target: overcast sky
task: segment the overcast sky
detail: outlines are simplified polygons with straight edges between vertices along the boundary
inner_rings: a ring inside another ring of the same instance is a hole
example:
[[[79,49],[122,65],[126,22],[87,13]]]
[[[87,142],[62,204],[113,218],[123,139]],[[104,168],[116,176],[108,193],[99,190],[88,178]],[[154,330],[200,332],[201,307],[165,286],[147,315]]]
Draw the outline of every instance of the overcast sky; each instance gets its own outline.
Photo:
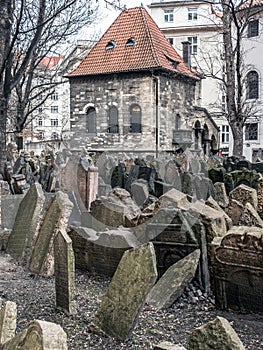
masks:
[[[91,39],[95,36],[102,37],[100,36],[104,33],[117,17],[120,13],[120,11],[118,10],[114,10],[114,9],[110,7],[106,8],[104,0],[99,0],[102,6],[100,7],[101,9],[101,13],[99,16],[99,20],[95,23],[91,25],[86,34],[87,36],[88,37],[84,39]],[[146,9],[151,2],[151,0],[121,0],[121,4],[126,4],[126,8],[130,8],[143,5]]]

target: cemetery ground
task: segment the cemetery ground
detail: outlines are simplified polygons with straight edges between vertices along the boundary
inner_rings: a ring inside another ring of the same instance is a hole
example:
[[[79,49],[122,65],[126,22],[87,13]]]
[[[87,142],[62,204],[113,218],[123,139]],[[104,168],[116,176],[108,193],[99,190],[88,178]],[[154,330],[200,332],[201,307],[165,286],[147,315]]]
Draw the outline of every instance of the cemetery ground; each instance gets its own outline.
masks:
[[[263,315],[233,311],[221,311],[216,309],[213,302],[213,297],[205,295],[199,290],[193,286],[187,289],[183,296],[170,308],[158,311],[146,305],[139,317],[138,323],[128,340],[121,342],[109,337],[94,332],[91,326],[93,318],[111,279],[97,275],[92,275],[84,271],[76,270],[75,279],[75,294],[76,310],[74,314],[69,315],[56,308],[55,301],[55,282],[54,277],[36,277],[21,266],[7,254],[0,253],[0,296],[4,301],[8,300],[16,302],[18,310],[17,327],[17,332],[26,328],[30,321],[35,319],[53,322],[62,326],[68,337],[68,349],[103,349],[108,350],[131,349],[137,350],[144,349],[152,349],[153,345],[163,341],[167,341],[186,346],[189,335],[195,328],[219,316],[225,317],[231,324],[236,331],[247,350],[258,350],[263,349]]]

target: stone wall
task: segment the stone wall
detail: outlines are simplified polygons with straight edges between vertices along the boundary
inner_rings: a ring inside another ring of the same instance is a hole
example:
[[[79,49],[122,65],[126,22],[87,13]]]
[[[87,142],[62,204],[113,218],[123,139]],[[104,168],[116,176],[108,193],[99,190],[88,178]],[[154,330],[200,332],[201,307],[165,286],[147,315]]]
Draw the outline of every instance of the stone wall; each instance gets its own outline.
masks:
[[[186,128],[186,124],[194,115],[193,105],[195,98],[195,82],[187,79],[182,80],[160,75],[158,79],[158,93],[159,99],[157,107],[156,101],[155,80],[149,73],[136,73],[132,74],[122,74],[106,76],[81,78],[71,78],[71,128],[72,132],[71,149],[80,149],[84,147],[95,150],[134,150],[134,145],[136,142],[136,148],[145,151],[154,151],[156,147],[156,139],[155,130],[158,125],[160,149],[168,150],[172,150],[172,137],[175,126],[175,118],[178,113],[180,117],[181,128]],[[129,109],[132,104],[137,104],[141,107],[142,119],[142,133],[129,133],[130,117]],[[108,133],[108,109],[113,106],[117,107],[118,111],[119,125],[119,134]],[[89,107],[95,108],[96,112],[96,134],[87,134],[86,123],[86,114]],[[159,126],[156,122],[156,114],[158,114]]]

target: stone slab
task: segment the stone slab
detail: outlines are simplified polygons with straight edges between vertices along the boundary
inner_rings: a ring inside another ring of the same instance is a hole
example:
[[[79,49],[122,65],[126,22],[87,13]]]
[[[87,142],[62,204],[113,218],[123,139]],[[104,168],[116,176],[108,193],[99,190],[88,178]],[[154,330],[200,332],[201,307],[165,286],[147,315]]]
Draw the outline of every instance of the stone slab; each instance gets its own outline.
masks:
[[[147,294],[155,282],[157,277],[156,260],[153,244],[149,243],[125,252],[115,273],[99,308],[95,316],[94,325],[110,336],[124,340],[130,335],[136,323],[139,314],[145,302]]]
[[[16,303],[9,301],[7,301],[0,311],[0,346],[2,345],[11,339],[15,334],[16,328],[17,310]]]

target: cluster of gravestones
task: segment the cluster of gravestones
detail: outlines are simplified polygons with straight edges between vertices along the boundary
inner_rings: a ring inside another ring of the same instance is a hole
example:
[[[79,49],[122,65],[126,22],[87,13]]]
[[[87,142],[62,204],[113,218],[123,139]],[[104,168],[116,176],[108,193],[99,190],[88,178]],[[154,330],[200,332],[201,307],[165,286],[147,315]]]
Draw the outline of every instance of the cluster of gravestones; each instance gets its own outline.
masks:
[[[263,195],[263,188],[260,174],[252,170],[257,186],[251,187],[239,182],[228,194],[225,181],[210,180],[200,172],[205,165],[193,159],[190,166],[178,166],[177,161],[159,162],[151,159],[151,166],[129,160],[126,165],[131,167],[124,186],[128,189],[110,186],[116,166],[116,160],[101,155],[97,160],[97,167],[93,167],[89,159],[76,157],[64,163],[58,176],[61,189],[66,192],[56,191],[51,197],[43,191],[40,183],[34,183],[26,193],[14,202],[19,203],[12,214],[15,220],[9,219],[7,207],[11,197],[2,193],[1,227],[12,231],[2,230],[1,235],[2,248],[18,260],[34,274],[47,275],[55,273],[57,305],[70,313],[74,308],[74,269],[79,267],[113,276],[108,290],[94,318],[93,328],[120,339],[126,339],[132,331],[145,302],[158,309],[168,307],[178,299],[187,285],[195,280],[205,292],[210,292],[211,277],[217,305],[222,308],[236,307],[256,311],[262,311],[263,241],[260,199]],[[205,345],[198,345],[193,341],[192,349],[206,349]],[[162,184],[162,190],[157,194],[158,182]],[[209,335],[215,345],[217,340]],[[157,172],[161,177],[158,181]]]

